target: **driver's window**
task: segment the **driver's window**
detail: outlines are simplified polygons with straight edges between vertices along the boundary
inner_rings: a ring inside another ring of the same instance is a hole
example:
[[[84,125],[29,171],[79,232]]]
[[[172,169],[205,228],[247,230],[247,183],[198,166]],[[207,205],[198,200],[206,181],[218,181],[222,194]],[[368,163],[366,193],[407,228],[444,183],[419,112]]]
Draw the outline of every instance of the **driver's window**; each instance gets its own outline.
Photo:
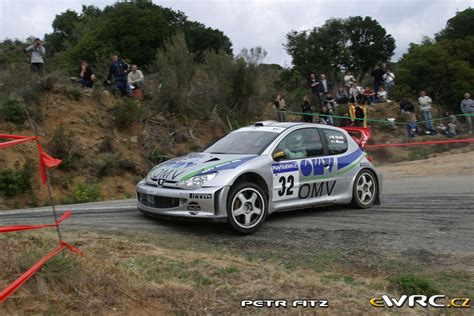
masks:
[[[274,152],[284,152],[284,159],[297,159],[324,155],[323,147],[319,133],[317,129],[313,128],[308,128],[295,131],[286,136],[279,144]]]

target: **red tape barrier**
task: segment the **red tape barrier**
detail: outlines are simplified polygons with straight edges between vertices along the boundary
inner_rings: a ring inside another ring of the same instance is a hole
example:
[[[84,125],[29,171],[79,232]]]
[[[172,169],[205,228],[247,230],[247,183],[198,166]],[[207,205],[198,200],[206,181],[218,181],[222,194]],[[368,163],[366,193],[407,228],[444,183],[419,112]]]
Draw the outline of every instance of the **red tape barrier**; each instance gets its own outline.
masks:
[[[464,139],[444,140],[437,141],[419,142],[404,143],[390,144],[384,144],[370,145],[366,145],[366,148],[370,149],[371,148],[393,147],[395,147],[414,146],[423,145],[431,145],[442,144],[455,143],[459,143],[474,142],[474,138],[470,138],[468,139]]]
[[[72,215],[71,211],[67,211],[53,224],[33,225],[29,225],[9,226],[1,226],[0,229],[0,233],[4,233],[18,231],[31,230],[58,226],[60,224],[69,217]]]
[[[48,155],[43,149],[39,141],[39,136],[25,136],[5,134],[0,134],[0,138],[7,139],[13,139],[12,141],[2,142],[0,144],[0,149],[3,149],[20,144],[30,141],[36,141],[38,149],[39,157],[39,166],[41,179],[43,184],[45,184],[47,180],[46,168],[52,168],[58,166],[62,161],[59,159],[54,158]]]
[[[48,261],[52,258],[58,253],[65,247],[74,252],[80,255],[83,255],[83,253],[71,245],[63,241],[59,245],[48,254],[41,259],[36,263],[22,275],[12,283],[4,290],[0,294],[0,304],[2,303],[22,285],[29,279]]]
[[[47,175],[46,168],[52,168],[58,166],[62,161],[48,155],[43,149],[39,141],[39,136],[25,136],[5,134],[0,134],[0,139],[8,139],[11,141],[0,142],[0,149],[4,149],[10,147],[30,141],[34,141],[36,142],[39,155],[39,168],[41,179],[44,185],[47,181]],[[60,239],[60,244],[52,251],[40,260],[29,269],[0,293],[0,304],[2,303],[14,292],[38,271],[44,264],[58,253],[65,247],[74,252],[82,255],[82,252]],[[71,211],[66,211],[54,224],[32,225],[4,226],[0,228],[0,233],[38,229],[50,227],[57,227],[65,220],[71,216]]]

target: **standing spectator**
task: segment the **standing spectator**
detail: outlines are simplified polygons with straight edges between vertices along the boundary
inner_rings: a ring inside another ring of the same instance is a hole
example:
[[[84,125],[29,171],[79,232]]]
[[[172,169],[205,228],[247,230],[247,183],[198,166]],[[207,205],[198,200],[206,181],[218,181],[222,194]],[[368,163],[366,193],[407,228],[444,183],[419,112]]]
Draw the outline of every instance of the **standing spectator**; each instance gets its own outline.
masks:
[[[411,103],[407,103],[405,109],[404,113],[407,117],[407,124],[406,126],[407,136],[409,139],[414,138],[415,135],[417,130],[417,125],[416,120],[415,109],[412,103],[410,102]]]
[[[87,61],[81,61],[81,65],[79,71],[79,83],[85,88],[92,88],[94,84],[95,80],[95,75],[90,66],[89,67]]]
[[[287,120],[286,111],[287,109],[285,101],[284,96],[283,94],[279,94],[276,99],[274,103],[276,108],[277,108],[277,113],[278,121],[281,122],[286,122]]]
[[[316,78],[316,76],[313,72],[312,74],[311,72],[309,81],[308,83],[314,98],[317,104],[317,106],[320,106],[322,102],[321,101],[319,94],[319,82]]]
[[[127,96],[127,80],[128,64],[119,59],[117,54],[112,55],[112,56],[112,61],[109,67],[109,70],[107,78],[107,83],[111,85],[112,77],[114,77],[115,81],[115,87],[121,92],[122,96]]]
[[[465,93],[464,95],[464,99],[462,101],[460,106],[461,108],[462,113],[465,114],[466,121],[468,122],[469,128],[469,134],[471,134],[473,130],[472,125],[472,115],[474,115],[474,100],[471,99],[469,93]]]
[[[303,113],[302,117],[302,121],[307,123],[311,123],[313,122],[312,109],[309,97],[304,95],[303,100],[301,105],[301,109]]]
[[[331,82],[327,80],[325,75],[323,74],[321,74],[318,89],[319,87],[319,93],[321,97],[321,98],[328,93],[331,93],[332,91],[332,86]]]
[[[31,69],[33,73],[38,73],[40,77],[44,75],[44,63],[43,56],[44,58],[46,52],[44,46],[42,46],[40,38],[36,38],[33,43],[33,44],[25,48],[25,53],[27,53],[31,52]]]
[[[340,85],[336,91],[336,102],[340,104],[344,104],[348,102],[348,100],[349,100],[347,91],[341,86]]]
[[[349,90],[356,81],[355,77],[353,76],[352,72],[348,71],[344,77],[344,82],[347,93]]]
[[[384,81],[383,75],[384,77],[385,71],[380,67],[382,66],[378,65],[372,70],[371,75],[374,79],[373,80],[373,89],[375,93],[378,91],[380,86],[383,85]]]
[[[367,127],[367,117],[366,112],[367,114],[367,109],[363,101],[359,101],[356,105],[355,110],[355,121],[354,125],[356,126],[363,127]]]
[[[401,112],[399,113],[403,115],[407,110],[408,112],[408,108],[413,108],[413,105],[410,99],[406,97],[404,97],[400,102],[399,107],[400,111]]]
[[[420,108],[424,122],[426,128],[428,132],[433,132],[432,119],[432,114],[431,112],[432,108],[431,103],[432,105],[432,99],[428,96],[426,95],[425,91],[421,91],[420,93],[420,97],[418,99],[419,105],[420,103]]]
[[[362,93],[363,99],[358,101],[362,101],[365,103],[369,103],[367,104],[374,105],[376,102],[376,93],[370,87],[366,87],[363,91]]]
[[[349,105],[349,110],[348,108],[349,114],[349,116],[351,121],[351,125],[354,125],[355,123],[356,114],[355,116],[356,106],[356,102],[351,102]]]
[[[144,80],[144,76],[142,72],[143,71],[138,70],[138,66],[136,64],[132,64],[131,68],[131,72],[128,73],[128,75],[127,79],[128,83],[127,87],[128,87],[129,96],[141,96],[142,89]]]
[[[391,92],[395,83],[395,77],[394,73],[389,70],[388,67],[383,77],[385,85],[385,88],[387,92],[387,98],[391,99]]]
[[[357,85],[356,83],[353,83],[349,91],[349,101],[354,103],[357,102],[361,93],[361,91]]]

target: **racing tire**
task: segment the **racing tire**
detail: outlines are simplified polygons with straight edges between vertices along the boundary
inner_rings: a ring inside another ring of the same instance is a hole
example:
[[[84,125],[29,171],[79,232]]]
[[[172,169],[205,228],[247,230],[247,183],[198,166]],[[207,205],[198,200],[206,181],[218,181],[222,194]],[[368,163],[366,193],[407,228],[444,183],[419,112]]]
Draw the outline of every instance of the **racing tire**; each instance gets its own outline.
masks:
[[[379,189],[377,180],[375,174],[371,170],[365,169],[358,173],[356,177],[353,185],[351,206],[355,208],[361,209],[370,208],[375,202],[379,193]]]
[[[268,200],[263,190],[256,184],[249,182],[240,182],[231,187],[227,199],[227,212],[228,222],[235,231],[242,234],[249,234],[258,230],[265,220],[268,212]]]

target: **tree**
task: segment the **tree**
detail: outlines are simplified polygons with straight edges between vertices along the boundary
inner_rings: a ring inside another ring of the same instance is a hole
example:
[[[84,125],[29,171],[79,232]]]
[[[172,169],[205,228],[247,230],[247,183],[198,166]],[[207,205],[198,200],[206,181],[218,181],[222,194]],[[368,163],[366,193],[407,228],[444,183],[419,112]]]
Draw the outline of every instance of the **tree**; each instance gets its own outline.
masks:
[[[210,28],[198,22],[189,21],[184,13],[160,6],[145,0],[136,0],[131,2],[119,2],[111,6],[107,6],[102,10],[92,6],[83,6],[81,15],[69,10],[56,16],[53,22],[54,32],[46,36],[49,46],[54,46],[54,51],[64,51],[63,60],[67,64],[76,64],[80,59],[95,60],[97,51],[104,47],[110,48],[109,54],[116,52],[128,61],[143,66],[148,65],[153,62],[157,50],[163,47],[165,42],[178,33],[184,34],[186,41],[191,52],[195,53],[196,58],[200,59],[206,50],[222,51],[232,54],[232,45],[228,37],[218,30]]]
[[[469,8],[461,12],[457,12],[455,16],[448,20],[445,28],[441,32],[436,35],[436,40],[449,39],[459,39],[464,38],[470,36],[474,36],[474,8]]]
[[[319,72],[326,72],[335,75],[342,69],[350,69],[355,72],[361,77],[369,70],[379,62],[386,61],[392,56],[395,48],[395,41],[377,21],[369,17],[364,18],[357,16],[344,19],[331,19],[327,21],[320,27],[316,27],[309,31],[305,31],[299,32],[293,31],[287,34],[287,42],[285,47],[290,55],[293,59],[293,64],[298,71],[307,74],[316,70]]]

